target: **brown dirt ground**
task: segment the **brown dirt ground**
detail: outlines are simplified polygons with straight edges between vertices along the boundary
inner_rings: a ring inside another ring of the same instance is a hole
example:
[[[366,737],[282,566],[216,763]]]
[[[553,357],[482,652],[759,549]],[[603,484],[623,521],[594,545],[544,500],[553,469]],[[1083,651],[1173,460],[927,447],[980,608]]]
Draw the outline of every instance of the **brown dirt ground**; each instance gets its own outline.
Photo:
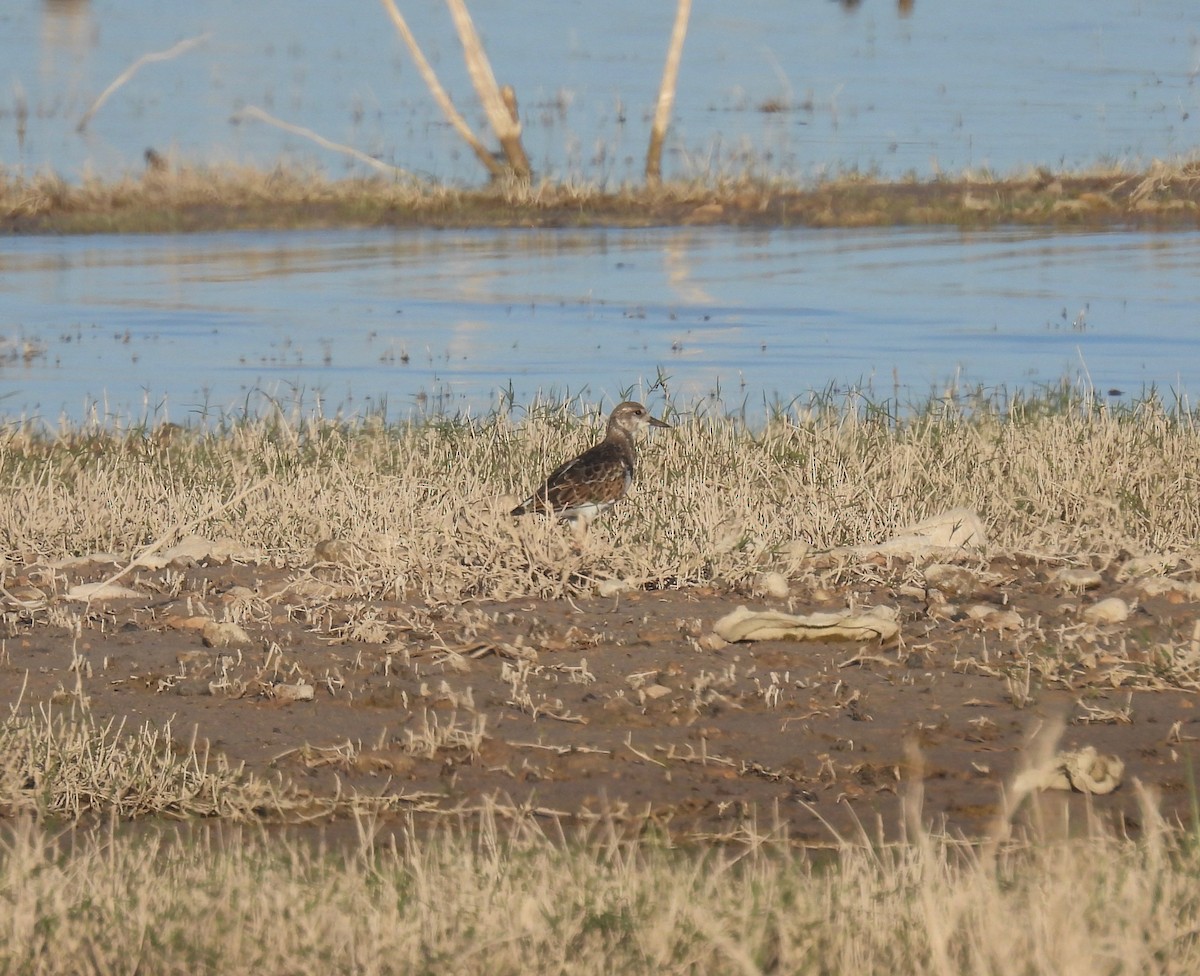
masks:
[[[980,834],[995,815],[1030,730],[1059,715],[1067,721],[1062,748],[1092,746],[1125,760],[1125,783],[1109,796],[1053,793],[1051,807],[1081,825],[1089,808],[1133,831],[1141,818],[1134,777],[1160,792],[1162,811],[1190,823],[1192,742],[1200,736],[1196,694],[1182,687],[1162,687],[1154,647],[1192,647],[1197,605],[1164,597],[1145,599],[1105,568],[1102,585],[1085,593],[1065,591],[1051,580],[1061,564],[1003,557],[973,569],[978,583],[959,601],[1014,609],[1024,621],[1023,638],[979,624],[961,613],[936,612],[904,567],[880,566],[874,582],[793,583],[789,600],[765,600],[713,588],[643,591],[568,601],[525,600],[430,610],[397,603],[369,603],[380,622],[372,644],[337,636],[367,601],[324,602],[318,610],[300,610],[284,597],[260,599],[297,575],[263,566],[198,566],[135,578],[147,597],[89,609],[80,636],[37,615],[9,614],[0,665],[0,701],[28,706],[71,699],[73,653],[87,660],[81,684],[96,720],[125,719],[127,729],[168,721],[182,746],[197,736],[259,776],[278,777],[318,796],[344,791],[404,796],[398,810],[474,811],[488,799],[571,823],[602,814],[661,825],[677,836],[734,837],[753,817],[761,831],[783,821],[794,840],[823,845],[842,835],[897,833],[907,769],[905,741],[916,740],[924,756],[925,820],[970,835]],[[741,603],[810,612],[845,608],[849,604],[895,606],[902,616],[902,641],[888,647],[773,641],[705,649],[713,621]],[[250,609],[248,648],[214,650],[185,622],[203,601],[216,617],[234,599]],[[407,735],[434,723],[470,727],[478,714],[487,721],[481,749],[440,748],[432,760],[411,755]],[[1128,622],[1099,629],[1080,624],[1080,608],[1113,594],[1138,603]],[[302,679],[316,687],[314,700],[288,703],[271,695],[272,682]],[[103,579],[113,565],[92,563],[59,575],[60,584]],[[1009,680],[1032,676],[1029,702],[1015,701]],[[211,689],[224,656],[229,687]],[[523,682],[514,680],[521,652],[530,656]]]

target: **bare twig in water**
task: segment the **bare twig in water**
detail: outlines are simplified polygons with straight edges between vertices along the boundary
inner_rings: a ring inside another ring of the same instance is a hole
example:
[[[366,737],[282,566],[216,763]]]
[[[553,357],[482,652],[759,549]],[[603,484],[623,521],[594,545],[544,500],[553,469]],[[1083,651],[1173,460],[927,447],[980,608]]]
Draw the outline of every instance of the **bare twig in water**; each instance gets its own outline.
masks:
[[[240,110],[231,117],[234,122],[249,118],[253,118],[291,133],[308,139],[327,149],[345,154],[390,176],[410,178],[411,174],[404,170],[381,161],[352,147],[332,142],[310,129],[280,120],[256,106],[250,105]]]
[[[77,132],[83,132],[94,115],[114,92],[131,79],[142,66],[149,63],[170,60],[203,43],[211,37],[211,32],[181,41],[168,50],[143,55],[118,75],[85,112],[76,127]]]
[[[391,18],[398,32],[408,48],[423,79],[451,125],[467,143],[481,162],[493,177],[504,176],[504,168],[488,149],[478,138],[456,108],[420,49],[415,38],[393,0],[381,0],[382,5]]]
[[[514,175],[524,178],[530,176],[530,166],[521,141],[521,126],[513,108],[516,99],[506,100],[499,87],[473,22],[463,0],[447,0],[463,49],[470,77],[511,169]]]
[[[655,183],[661,181],[661,163],[662,149],[674,102],[680,61],[691,9],[691,0],[679,0],[658,98],[647,156],[645,173],[648,182]]]

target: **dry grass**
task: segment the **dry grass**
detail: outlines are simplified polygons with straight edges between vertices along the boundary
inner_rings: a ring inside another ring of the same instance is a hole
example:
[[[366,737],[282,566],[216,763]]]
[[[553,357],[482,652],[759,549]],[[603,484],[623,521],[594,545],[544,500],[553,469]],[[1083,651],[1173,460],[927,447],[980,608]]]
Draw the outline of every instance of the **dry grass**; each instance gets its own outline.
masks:
[[[0,229],[29,232],[152,232],[224,229],[347,226],[636,226],[689,224],[859,226],[1028,224],[1054,226],[1195,226],[1200,212],[1200,163],[1182,158],[1143,169],[1114,165],[1077,173],[1028,172],[1002,176],[986,173],[887,183],[863,174],[836,174],[809,186],[762,173],[750,159],[742,172],[697,172],[694,178],[647,186],[604,187],[598,184],[504,179],[480,189],[455,188],[434,183],[382,178],[331,180],[319,172],[279,167],[267,171],[233,166],[211,169],[178,164],[113,181],[86,180],[76,186],[51,173],[25,177],[0,170]]]
[[[249,772],[195,741],[176,739],[170,720],[162,726],[147,722],[132,732],[112,720],[100,725],[91,714],[81,692],[60,712],[46,705],[26,712],[15,706],[0,726],[0,817],[33,816],[39,821],[93,825],[106,816],[126,820],[149,818],[180,820],[218,818],[226,823],[289,824],[324,822],[338,815],[376,815],[398,811],[423,812],[433,809],[426,795],[402,792],[383,795],[367,795],[354,791],[315,796],[276,776],[269,779]],[[477,751],[484,736],[484,720],[478,715],[468,724],[453,717],[439,719],[426,713],[420,727],[407,732],[406,754],[431,757],[449,750]],[[342,747],[300,749],[307,765],[354,765],[361,750],[348,743]]]
[[[1092,830],[1072,842],[1021,842],[982,852],[934,834],[896,845],[841,844],[817,863],[779,838],[751,831],[742,844],[699,850],[675,850],[650,840],[624,841],[601,826],[569,838],[525,820],[501,830],[486,814],[478,821],[378,848],[369,819],[360,821],[358,848],[331,853],[302,838],[238,828],[185,833],[97,831],[58,844],[27,818],[13,824],[0,848],[0,969],[16,972],[135,971],[141,972],[384,973],[758,973],[869,974],[986,972],[992,974],[1187,973],[1200,965],[1196,924],[1200,863],[1194,838],[1153,821],[1140,842]]]
[[[919,782],[908,786],[907,842],[833,838],[822,858],[792,848],[783,828],[746,821],[726,844],[679,849],[611,820],[591,820],[577,831],[516,806],[439,817],[440,829],[403,831],[397,844],[376,844],[390,813],[418,808],[420,796],[314,798],[246,774],[151,725],[130,731],[91,720],[82,679],[58,712],[12,713],[0,727],[0,814],[0,971],[604,973],[996,973],[1194,972],[1200,965],[1200,856],[1195,833],[1165,825],[1146,796],[1136,840],[1092,822],[1068,825],[1069,842],[1013,833],[1012,809],[979,846],[923,830]],[[983,515],[996,548],[1070,557],[1194,552],[1198,535],[1200,434],[1192,413],[1150,401],[1107,409],[1089,397],[1051,391],[1038,400],[929,403],[901,418],[855,401],[782,410],[759,428],[705,409],[665,411],[677,428],[658,432],[645,448],[636,496],[596,524],[581,548],[563,526],[507,516],[510,503],[553,463],[597,437],[603,410],[537,404],[522,414],[400,425],[319,417],[226,418],[200,430],[96,425],[52,432],[12,423],[0,435],[0,554],[49,591],[60,585],[50,563],[73,554],[113,550],[127,555],[191,529],[232,541],[296,572],[333,578],[363,602],[403,594],[434,603],[526,594],[571,595],[606,577],[658,584],[747,586],[766,569],[792,570],[787,544],[799,538],[817,548],[881,541],[903,525],[950,506],[969,505]],[[399,758],[477,754],[487,730],[466,694],[406,728]],[[228,822],[325,817],[338,810],[358,813],[359,844],[332,851],[301,835]],[[221,817],[220,829],[82,829],[54,839],[46,821],[92,822],[102,817]],[[516,709],[543,708],[520,657],[499,661]],[[371,752],[348,742],[300,756],[311,766],[361,767]],[[1194,683],[1195,653],[1182,649],[1160,666]],[[78,631],[83,621],[52,599],[42,609]]]
[[[272,788],[244,777],[220,756],[209,757],[194,746],[176,751],[169,722],[163,729],[146,725],[130,735],[111,722],[98,728],[84,709],[81,716],[72,708],[64,715],[45,709],[24,717],[16,711],[0,726],[0,811],[12,816],[17,810],[73,820],[102,811],[124,817],[151,815],[188,816],[221,816],[243,820],[282,804],[271,799]]]
[[[674,431],[657,431],[642,452],[640,476],[631,498],[597,523],[581,546],[565,528],[537,518],[512,519],[507,510],[547,469],[598,437],[602,410],[581,417],[568,406],[536,406],[520,419],[504,412],[481,419],[395,425],[314,417],[232,419],[204,429],[158,431],[107,427],[46,433],[12,424],[0,436],[4,505],[0,507],[0,556],[25,567],[98,552],[130,554],[188,531],[232,541],[278,564],[306,571],[320,542],[338,540],[338,555],[313,569],[349,598],[418,600],[431,604],[587,592],[604,579],[659,586],[711,583],[742,587],[766,570],[794,570],[794,540],[818,549],[882,542],[903,526],[952,507],[967,506],[981,514],[995,550],[1053,556],[1188,555],[1200,537],[1200,432],[1192,415],[1151,400],[1116,410],[1064,393],[1061,398],[962,406],[937,401],[900,422],[881,410],[827,404],[781,412],[759,429],[723,416],[673,413]]]

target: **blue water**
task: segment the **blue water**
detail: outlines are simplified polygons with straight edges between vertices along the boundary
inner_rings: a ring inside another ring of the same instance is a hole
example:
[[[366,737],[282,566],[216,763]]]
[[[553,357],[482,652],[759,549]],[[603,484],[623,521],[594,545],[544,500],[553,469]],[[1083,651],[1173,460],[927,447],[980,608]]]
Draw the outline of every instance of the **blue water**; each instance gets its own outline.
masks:
[[[681,229],[677,230],[255,233],[178,237],[0,238],[0,417],[104,414],[179,419],[281,399],[352,410],[487,409],[508,389],[523,403],[539,392],[613,398],[666,376],[683,400],[716,392],[751,408],[826,388],[867,387],[877,398],[922,399],[944,387],[1033,388],[1063,379],[1104,392],[1200,389],[1200,257],[1197,234]],[[844,169],[926,177],[989,167],[1001,173],[1176,157],[1198,145],[1200,29],[1194,0],[1013,0],[1007,4],[916,0],[909,15],[888,0],[865,0],[851,9],[829,0],[760,0],[753,4],[695,3],[664,166],[668,175],[707,177],[750,170],[804,180]],[[0,167],[19,174],[51,169],[72,180],[140,171],[147,146],[190,164],[306,164],[334,176],[368,172],[361,163],[259,122],[230,122],[239,109],[252,105],[401,168],[453,183],[481,183],[481,167],[444,122],[378,2],[198,0],[169,8],[135,0],[15,0],[0,8]],[[470,0],[499,81],[516,86],[527,148],[539,174],[611,185],[639,180],[674,4]],[[444,4],[399,4],[443,83],[477,132],[485,129]],[[103,89],[140,56],[204,34],[204,43],[172,60],[146,64],[97,111],[83,134],[75,126]]]
[[[1108,160],[1139,162],[1191,152],[1198,143],[1200,27],[1195,0],[1011,0],[1005,3],[917,0],[906,17],[888,0],[865,0],[850,11],[830,0],[759,0],[754,4],[694,3],[665,168],[673,176],[757,170],[806,178],[847,168],[924,176],[990,167],[1004,174],[1036,165],[1079,168]],[[197,0],[169,7],[138,0],[11,0],[0,12],[0,166],[27,173],[50,168],[71,179],[139,170],[148,145],[191,163],[309,163],[333,175],[366,171],[362,164],[259,122],[230,123],[237,110],[250,104],[405,169],[451,182],[480,182],[483,170],[440,115],[379,2]],[[470,5],[498,78],[518,91],[528,153],[541,174],[610,184],[639,179],[674,3],[474,0]],[[485,130],[444,3],[398,4],[448,91],[477,131]],[[207,33],[206,43],[172,60],[146,65],[100,109],[82,136],[74,126],[97,96],[137,57]],[[784,111],[761,111],[771,101]]]
[[[510,391],[523,404],[539,393],[613,399],[647,390],[661,374],[683,404],[713,394],[760,415],[765,405],[828,389],[866,388],[874,398],[918,402],[946,389],[1030,390],[1065,379],[1083,389],[1138,396],[1154,385],[1167,397],[1200,391],[1200,233],[1048,234],[1034,231],[646,229],[642,230],[345,231],[0,239],[0,416],[80,419],[91,414],[184,421],[275,401],[351,411],[386,410],[393,417],[429,410],[484,412]]]

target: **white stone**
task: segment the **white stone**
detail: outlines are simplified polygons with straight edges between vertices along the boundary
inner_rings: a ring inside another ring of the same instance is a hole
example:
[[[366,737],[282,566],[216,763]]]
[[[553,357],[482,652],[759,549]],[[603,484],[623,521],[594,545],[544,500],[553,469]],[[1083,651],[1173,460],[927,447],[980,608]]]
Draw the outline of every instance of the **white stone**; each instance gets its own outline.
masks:
[[[1121,623],[1128,619],[1130,608],[1126,601],[1116,597],[1110,597],[1085,608],[1082,612],[1084,619],[1095,624],[1110,624]]]
[[[202,627],[202,639],[205,645],[211,647],[226,647],[252,644],[253,640],[243,628],[233,623],[220,623],[213,621],[209,621]]]
[[[899,633],[896,610],[882,606],[859,612],[816,613],[802,616],[770,610],[752,611],[743,606],[719,619],[714,625],[714,633],[722,639],[730,642],[764,640],[893,640]]]
[[[790,590],[789,582],[783,574],[776,572],[769,572],[758,577],[755,587],[755,591],[770,597],[781,599],[788,597]]]
[[[631,591],[635,588],[632,583],[625,580],[617,579],[608,579],[598,582],[596,590],[598,595],[602,597],[610,597]]]
[[[1096,570],[1077,568],[1061,568],[1051,577],[1051,582],[1065,589],[1082,591],[1099,587],[1102,583],[1102,576]]]
[[[69,600],[92,602],[100,600],[123,599],[132,599],[144,596],[141,592],[115,583],[93,582],[74,586],[69,589],[66,595]]]
[[[939,563],[927,566],[924,573],[927,588],[939,590],[948,596],[960,598],[970,596],[978,586],[978,579],[974,573],[962,567]]]
[[[294,684],[282,683],[273,685],[270,690],[271,696],[277,700],[286,701],[308,701],[313,700],[315,693],[314,686],[305,682],[298,682]]]

